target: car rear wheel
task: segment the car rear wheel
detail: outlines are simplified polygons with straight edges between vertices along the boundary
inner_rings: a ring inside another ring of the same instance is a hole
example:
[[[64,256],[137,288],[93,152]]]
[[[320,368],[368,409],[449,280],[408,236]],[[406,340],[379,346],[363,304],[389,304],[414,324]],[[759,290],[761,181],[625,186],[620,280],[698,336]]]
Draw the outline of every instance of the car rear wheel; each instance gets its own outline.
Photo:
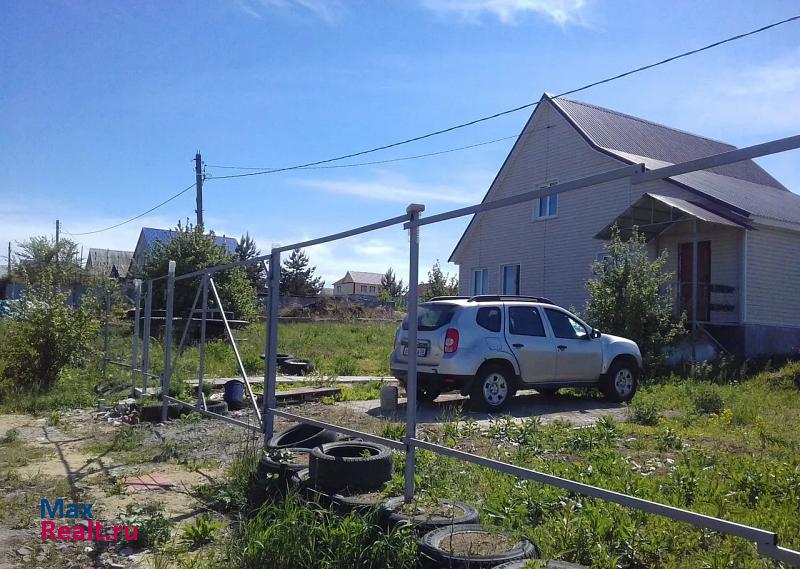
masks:
[[[514,388],[510,377],[507,370],[503,367],[498,365],[487,365],[478,372],[472,387],[471,398],[473,405],[482,410],[491,412],[503,409],[514,395]]]
[[[619,359],[613,362],[601,384],[601,389],[605,396],[609,399],[616,402],[621,402],[628,401],[632,399],[637,389],[639,372],[638,368],[627,361]]]

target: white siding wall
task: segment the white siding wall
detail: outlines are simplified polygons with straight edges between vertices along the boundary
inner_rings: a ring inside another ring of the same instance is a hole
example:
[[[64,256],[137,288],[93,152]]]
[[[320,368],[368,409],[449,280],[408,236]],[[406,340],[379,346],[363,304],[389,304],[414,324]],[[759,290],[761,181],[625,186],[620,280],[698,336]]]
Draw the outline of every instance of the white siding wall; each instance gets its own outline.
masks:
[[[747,237],[747,257],[748,261],[746,294],[748,303],[746,321],[752,323],[800,327],[800,233],[762,226],[758,226],[756,231],[749,231]]]
[[[604,242],[593,237],[598,232],[645,192],[682,197],[694,195],[672,184],[656,181],[632,187],[626,179],[560,194],[557,219],[532,221],[532,204],[525,204],[479,214],[454,257],[460,271],[460,294],[471,294],[472,269],[485,268],[489,270],[489,293],[500,292],[500,265],[518,262],[521,266],[520,294],[545,296],[566,307],[584,308],[585,300],[585,282],[591,275],[591,264],[603,249]],[[556,109],[546,102],[539,107],[517,147],[493,186],[487,201],[532,190],[549,180],[567,181],[620,167],[622,162],[592,148]]]

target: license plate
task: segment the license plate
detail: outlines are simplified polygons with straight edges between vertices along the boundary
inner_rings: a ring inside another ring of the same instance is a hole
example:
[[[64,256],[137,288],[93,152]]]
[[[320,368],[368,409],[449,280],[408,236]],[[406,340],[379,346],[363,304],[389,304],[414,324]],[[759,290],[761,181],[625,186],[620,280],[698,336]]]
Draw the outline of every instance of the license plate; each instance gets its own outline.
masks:
[[[420,357],[425,357],[427,354],[427,349],[424,347],[418,347],[417,350],[417,356]],[[407,345],[403,347],[403,354],[404,356],[408,356],[409,350]]]

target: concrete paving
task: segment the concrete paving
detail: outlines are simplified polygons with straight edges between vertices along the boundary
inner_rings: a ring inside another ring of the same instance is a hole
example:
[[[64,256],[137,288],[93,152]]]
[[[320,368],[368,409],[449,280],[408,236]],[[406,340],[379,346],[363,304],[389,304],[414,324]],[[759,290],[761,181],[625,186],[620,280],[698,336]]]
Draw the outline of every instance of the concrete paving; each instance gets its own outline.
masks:
[[[440,423],[451,417],[455,407],[461,407],[464,417],[474,419],[484,426],[488,426],[490,417],[509,415],[518,422],[531,417],[539,417],[545,424],[560,421],[566,421],[577,427],[591,426],[604,416],[610,416],[619,422],[626,419],[626,409],[624,405],[600,399],[582,398],[568,395],[544,396],[533,390],[521,390],[502,413],[491,414],[471,410],[468,399],[456,393],[441,394],[435,402],[418,405],[417,421],[419,425]],[[376,417],[397,421],[405,421],[406,399],[400,397],[398,410],[394,412],[381,411],[379,400],[345,402],[340,404]]]

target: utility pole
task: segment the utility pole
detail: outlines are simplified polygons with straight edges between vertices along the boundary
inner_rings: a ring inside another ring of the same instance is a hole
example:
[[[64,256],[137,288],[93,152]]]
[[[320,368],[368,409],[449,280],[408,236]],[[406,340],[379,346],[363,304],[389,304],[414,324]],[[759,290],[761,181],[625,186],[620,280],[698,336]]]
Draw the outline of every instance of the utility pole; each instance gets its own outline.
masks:
[[[198,227],[203,227],[203,197],[202,193],[203,183],[202,160],[200,152],[198,151],[195,157],[196,187],[196,209],[197,223]]]

